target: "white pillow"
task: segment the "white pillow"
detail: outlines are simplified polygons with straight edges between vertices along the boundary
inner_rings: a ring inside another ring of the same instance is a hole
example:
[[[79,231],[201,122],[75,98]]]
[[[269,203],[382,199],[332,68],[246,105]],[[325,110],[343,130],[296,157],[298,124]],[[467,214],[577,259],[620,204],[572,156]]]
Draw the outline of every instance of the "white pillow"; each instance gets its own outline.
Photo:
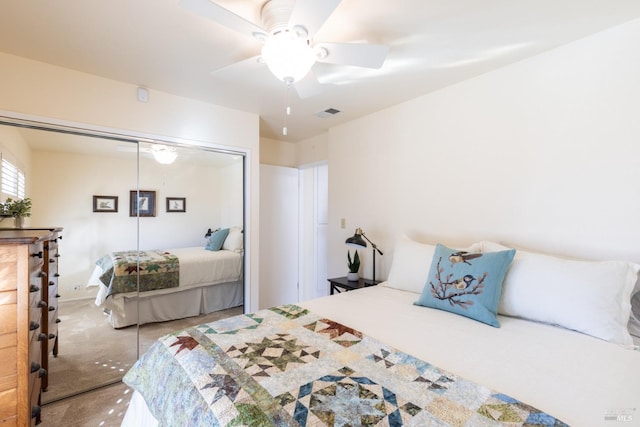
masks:
[[[624,345],[631,345],[633,341],[627,329],[631,308],[631,295],[638,278],[639,265],[622,261],[586,261],[566,259],[553,256],[518,250],[504,281],[502,296],[498,313],[553,324],[577,331],[612,342]],[[491,242],[479,242],[484,252],[504,250],[505,246]]]
[[[392,288],[409,291],[419,294],[421,293],[426,283],[431,263],[436,247],[432,245],[416,242],[403,235],[398,238],[395,245],[393,258],[388,278],[384,285]]]
[[[232,227],[229,229],[229,233],[225,240],[223,244],[222,249],[227,250],[234,251],[238,252],[243,250],[243,236],[242,229],[238,227]]]
[[[404,235],[397,238],[391,267],[388,278],[384,285],[393,288],[421,294],[427,281],[432,260],[437,246],[428,244],[416,242]],[[480,249],[474,250],[468,248],[463,250],[469,252],[479,252]]]

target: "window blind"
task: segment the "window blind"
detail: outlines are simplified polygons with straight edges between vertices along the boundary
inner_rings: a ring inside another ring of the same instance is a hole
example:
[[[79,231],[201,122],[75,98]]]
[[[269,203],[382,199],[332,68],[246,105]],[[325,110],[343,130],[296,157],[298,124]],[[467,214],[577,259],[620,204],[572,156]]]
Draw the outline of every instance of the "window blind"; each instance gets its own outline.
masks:
[[[22,199],[25,197],[25,177],[23,172],[16,166],[4,158],[2,160],[2,172],[1,176],[2,182],[2,192],[7,195]]]

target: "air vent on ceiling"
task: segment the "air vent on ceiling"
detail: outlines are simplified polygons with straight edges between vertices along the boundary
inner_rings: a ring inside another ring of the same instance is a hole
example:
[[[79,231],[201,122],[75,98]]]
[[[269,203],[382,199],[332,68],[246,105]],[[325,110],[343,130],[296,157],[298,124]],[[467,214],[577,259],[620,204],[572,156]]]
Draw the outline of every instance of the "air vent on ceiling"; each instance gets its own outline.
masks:
[[[321,118],[328,118],[340,113],[340,110],[338,110],[334,108],[328,108],[324,110],[317,113],[315,115]]]

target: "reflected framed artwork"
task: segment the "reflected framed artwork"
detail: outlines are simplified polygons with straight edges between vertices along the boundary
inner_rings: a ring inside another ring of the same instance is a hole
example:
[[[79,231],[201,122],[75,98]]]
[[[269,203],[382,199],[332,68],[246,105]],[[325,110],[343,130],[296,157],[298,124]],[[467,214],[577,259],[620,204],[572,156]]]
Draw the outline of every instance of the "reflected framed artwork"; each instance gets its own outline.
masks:
[[[118,212],[118,196],[113,196],[93,195],[93,212]]]
[[[166,197],[166,212],[186,212],[186,198],[172,197]]]
[[[156,191],[141,190],[137,191],[133,189],[130,193],[130,216],[134,217],[138,216],[143,217],[156,217]]]

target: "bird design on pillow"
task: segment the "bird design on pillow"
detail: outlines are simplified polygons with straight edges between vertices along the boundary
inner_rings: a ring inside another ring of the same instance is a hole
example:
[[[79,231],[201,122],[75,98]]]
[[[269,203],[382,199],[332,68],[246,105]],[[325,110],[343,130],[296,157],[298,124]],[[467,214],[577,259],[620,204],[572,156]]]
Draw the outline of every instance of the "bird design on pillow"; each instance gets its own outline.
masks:
[[[453,264],[460,263],[464,263],[470,265],[472,264],[468,261],[482,256],[482,254],[476,253],[470,253],[462,251],[452,253],[449,257],[449,261]]]
[[[476,278],[469,274],[467,274],[461,278],[454,280],[452,284],[458,290],[463,290],[471,286],[472,282],[476,280]]]
[[[473,260],[477,260],[484,255],[481,253],[470,253],[463,251],[456,251],[447,256],[440,257],[437,263],[435,276],[429,282],[431,289],[432,296],[437,299],[447,301],[452,305],[456,305],[466,309],[470,305],[474,304],[472,296],[482,294],[484,286],[484,282],[488,274],[483,272],[480,276],[472,275],[467,266],[472,266]],[[445,259],[451,262],[447,268]]]

